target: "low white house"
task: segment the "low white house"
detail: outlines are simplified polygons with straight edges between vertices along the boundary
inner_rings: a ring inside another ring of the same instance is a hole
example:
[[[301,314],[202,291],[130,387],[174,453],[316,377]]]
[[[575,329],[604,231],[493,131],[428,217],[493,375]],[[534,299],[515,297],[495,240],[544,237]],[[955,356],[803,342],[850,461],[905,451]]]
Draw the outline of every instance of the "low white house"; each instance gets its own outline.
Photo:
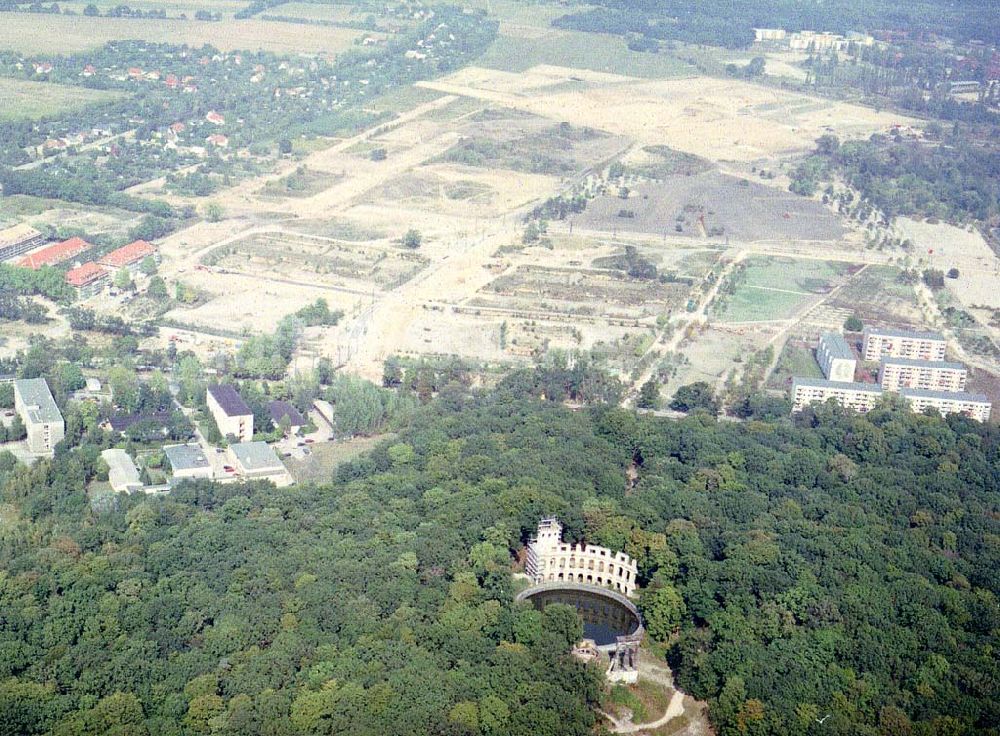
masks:
[[[109,466],[109,483],[114,491],[131,493],[142,489],[143,485],[140,479],[139,472],[132,459],[124,450],[116,448],[103,450],[101,456]]]

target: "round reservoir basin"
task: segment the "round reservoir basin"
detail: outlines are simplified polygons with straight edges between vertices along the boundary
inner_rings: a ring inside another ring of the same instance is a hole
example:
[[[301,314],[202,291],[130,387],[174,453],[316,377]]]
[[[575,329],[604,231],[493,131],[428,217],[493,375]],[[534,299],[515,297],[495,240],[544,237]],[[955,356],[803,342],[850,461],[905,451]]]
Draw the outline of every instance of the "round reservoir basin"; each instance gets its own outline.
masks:
[[[517,600],[530,600],[537,610],[541,610],[553,602],[573,606],[582,617],[584,628],[584,638],[593,640],[598,647],[615,646],[617,637],[639,634],[642,630],[640,618],[634,605],[626,598],[617,592],[591,586],[568,584],[545,584],[524,591],[517,596]]]

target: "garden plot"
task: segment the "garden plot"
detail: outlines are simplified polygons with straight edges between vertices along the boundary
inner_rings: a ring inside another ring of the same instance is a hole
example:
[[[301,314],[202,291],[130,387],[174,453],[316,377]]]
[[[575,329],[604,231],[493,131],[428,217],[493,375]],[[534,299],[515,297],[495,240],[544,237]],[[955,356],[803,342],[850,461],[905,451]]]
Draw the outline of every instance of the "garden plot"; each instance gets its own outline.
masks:
[[[460,140],[440,157],[439,161],[479,167],[508,169],[518,172],[564,176],[579,173],[620,153],[627,145],[626,139],[587,128],[578,128],[565,124],[554,125],[536,118],[520,118],[482,121],[470,124]]]
[[[634,279],[613,271],[588,270],[520,265],[511,272],[501,275],[480,292],[487,297],[475,303],[517,310],[536,310],[595,316],[604,315],[616,318],[639,319],[664,313],[684,305],[690,290],[686,284]]]
[[[222,272],[251,273],[259,277],[280,281],[304,282],[327,288],[359,293],[369,293],[373,288],[388,289],[400,285],[426,265],[426,259],[416,253],[372,245],[363,245],[288,233],[254,235],[214,249],[202,258],[202,262]]]
[[[857,275],[827,303],[829,307],[846,310],[858,317],[867,324],[898,325],[921,324],[924,320],[924,315],[918,305],[913,286],[902,279],[902,270],[894,266],[886,266],[870,265]]]
[[[395,178],[366,194],[360,204],[404,207],[462,217],[481,217],[496,216],[518,208],[528,203],[551,195],[559,183],[548,176],[449,164],[432,164],[414,169]]]
[[[574,218],[581,226],[602,231],[615,229],[627,232],[664,234],[697,238],[729,238],[743,242],[768,241],[836,241],[844,236],[845,230],[837,216],[817,201],[801,197],[767,186],[714,171],[710,171],[688,176],[673,176],[660,181],[641,182],[630,187],[625,199],[617,190],[592,200],[586,210]]]
[[[831,290],[852,267],[838,262],[772,257],[758,257],[748,259],[737,267],[728,286],[723,286],[714,308],[722,323],[744,323],[788,320],[801,313],[810,302],[816,302]]]

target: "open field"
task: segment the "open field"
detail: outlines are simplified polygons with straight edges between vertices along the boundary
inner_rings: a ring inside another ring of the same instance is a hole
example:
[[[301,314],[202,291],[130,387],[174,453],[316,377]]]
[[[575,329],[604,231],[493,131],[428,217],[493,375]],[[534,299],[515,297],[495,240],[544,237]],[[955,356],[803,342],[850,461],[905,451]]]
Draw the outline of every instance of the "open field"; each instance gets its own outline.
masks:
[[[32,119],[80,108],[93,104],[115,100],[123,96],[120,92],[96,90],[52,83],[4,78],[0,80],[0,121],[18,119]]]
[[[304,2],[292,2],[264,11],[263,15],[276,15],[302,19],[334,22],[361,21],[369,14],[366,10],[346,4],[335,4]]]
[[[790,390],[792,377],[823,378],[823,374],[816,360],[813,346],[802,341],[794,340],[789,340],[785,344],[778,358],[777,364],[767,383],[768,388],[783,390]]]
[[[845,230],[839,219],[819,202],[715,171],[689,176],[674,176],[661,181],[640,183],[632,186],[627,199],[622,199],[615,191],[592,200],[585,212],[575,217],[581,226],[596,229],[662,234],[680,234],[696,238],[727,236],[744,242],[792,240],[803,241],[834,241],[842,238]],[[620,217],[622,210],[631,213],[631,217]]]
[[[730,323],[781,320],[792,318],[810,301],[830,290],[836,282],[847,270],[843,263],[768,257],[748,259],[734,276],[735,290],[723,297],[720,313],[720,321]]]
[[[482,57],[476,63],[487,68],[510,72],[525,71],[537,65],[549,64],[575,67],[579,69],[659,79],[690,76],[695,73],[694,68],[686,62],[672,56],[639,52],[628,49],[625,39],[620,36],[549,29],[545,30],[503,23],[498,38]]]
[[[830,305],[855,315],[867,324],[892,325],[918,324],[923,320],[912,286],[901,280],[901,270],[894,266],[869,266],[831,299]]]
[[[829,131],[842,139],[865,136],[900,122],[913,122],[894,114],[877,112],[868,108],[781,91],[734,79],[697,78],[657,80],[653,81],[555,66],[535,66],[520,74],[469,66],[443,79],[419,83],[422,87],[481,99],[579,126],[587,126],[631,138],[643,144],[664,145],[711,160],[751,161],[810,150],[816,138]]]
[[[219,22],[188,20],[169,20],[1,13],[0,22],[0,50],[9,50],[25,53],[72,53],[95,48],[113,40],[136,39],[164,43],[187,44],[193,46],[212,45],[223,50],[264,50],[279,53],[317,53],[334,54],[354,47],[353,40],[365,34],[360,31],[340,28],[290,24],[256,19],[237,20],[229,18]]]
[[[183,14],[192,19],[197,11],[202,10],[220,14],[224,16],[231,16],[247,5],[237,0],[131,0],[128,4],[128,8],[146,11],[153,10],[163,10],[171,17]],[[60,8],[71,10],[82,16],[85,7],[90,4],[89,0],[74,0],[71,2],[59,3]],[[102,15],[121,4],[112,0],[96,0],[92,3],[99,9]]]

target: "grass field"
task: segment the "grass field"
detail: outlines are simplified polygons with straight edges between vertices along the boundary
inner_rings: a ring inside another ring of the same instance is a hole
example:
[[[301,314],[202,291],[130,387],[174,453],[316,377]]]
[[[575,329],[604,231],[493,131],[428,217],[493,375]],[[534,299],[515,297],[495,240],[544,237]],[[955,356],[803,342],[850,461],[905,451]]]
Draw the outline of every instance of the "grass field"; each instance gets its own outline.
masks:
[[[776,366],[767,383],[768,388],[785,390],[789,387],[791,377],[824,378],[810,346],[790,341],[784,345]]]
[[[293,2],[277,6],[264,12],[265,15],[276,15],[313,20],[330,21],[334,22],[357,21],[361,20],[369,14],[365,11],[360,11],[349,5],[303,2]]]
[[[541,64],[569,67],[616,74],[648,78],[674,78],[688,76],[694,73],[693,67],[679,59],[664,55],[630,51],[621,36],[554,30],[545,33],[543,37],[502,30],[494,44],[474,63],[478,66],[513,72],[520,72]]]
[[[119,98],[121,94],[117,92],[86,89],[72,86],[41,82],[3,78],[0,82],[0,120],[32,119],[78,109],[90,104],[105,102]]]
[[[171,17],[175,17],[181,14],[186,14],[188,18],[193,18],[196,12],[203,10],[222,14],[223,17],[231,16],[248,4],[239,0],[131,0],[127,4],[129,8],[146,11],[151,10],[163,10]],[[84,8],[91,3],[87,0],[60,3],[60,8],[64,10],[70,10],[82,16]],[[104,14],[110,9],[122,4],[116,0],[94,0],[93,4]]]
[[[720,317],[722,322],[745,322],[787,319],[795,315],[803,305],[815,295],[822,294],[830,289],[833,281],[846,272],[848,266],[842,263],[769,257],[748,259],[734,293],[727,296]]]
[[[264,50],[280,53],[336,53],[352,48],[354,40],[364,32],[340,28],[292,24],[254,19],[213,22],[189,20],[166,20],[0,13],[0,49],[26,53],[72,53],[94,48],[114,40],[133,39],[198,46],[210,44],[222,50]]]

